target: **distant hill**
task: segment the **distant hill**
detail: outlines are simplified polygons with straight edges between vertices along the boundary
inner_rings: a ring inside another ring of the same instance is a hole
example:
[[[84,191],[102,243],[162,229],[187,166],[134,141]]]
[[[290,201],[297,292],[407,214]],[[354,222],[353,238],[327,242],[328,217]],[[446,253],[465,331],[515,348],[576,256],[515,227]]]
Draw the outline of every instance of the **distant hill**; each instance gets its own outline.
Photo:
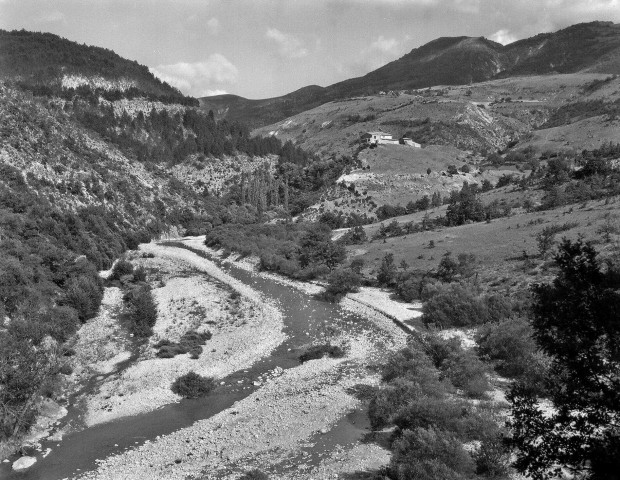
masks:
[[[267,125],[333,100],[375,93],[380,91],[417,89],[438,85],[461,85],[493,79],[536,74],[591,72],[589,73],[620,73],[620,26],[609,22],[594,22],[574,25],[554,33],[542,34],[504,46],[482,37],[442,37],[413,50],[399,59],[361,77],[349,79],[327,87],[309,86],[283,96],[261,100],[251,100],[232,95],[222,95],[200,99],[202,109],[214,111],[219,117],[231,120],[243,120],[253,127]]]
[[[17,82],[19,86],[33,91],[38,94],[58,95],[65,91],[85,93],[85,90],[99,91],[125,98],[129,97],[144,96],[169,102],[189,104],[196,103],[194,99],[184,96],[181,92],[155,77],[147,67],[136,62],[122,58],[111,50],[77,43],[50,33],[31,32],[23,30],[17,31],[8,31],[0,30],[0,80]]]

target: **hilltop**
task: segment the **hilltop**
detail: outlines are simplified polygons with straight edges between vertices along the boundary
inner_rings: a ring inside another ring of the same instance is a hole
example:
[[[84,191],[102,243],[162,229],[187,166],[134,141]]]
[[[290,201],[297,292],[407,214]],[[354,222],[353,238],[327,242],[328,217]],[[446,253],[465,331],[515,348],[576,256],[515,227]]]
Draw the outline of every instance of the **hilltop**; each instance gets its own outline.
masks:
[[[556,32],[537,35],[505,46],[481,37],[442,37],[413,50],[402,57],[361,77],[353,78],[325,87],[314,86],[306,87],[283,96],[261,100],[252,100],[230,95],[200,98],[201,107],[207,110],[211,109],[220,117],[232,120],[245,119],[253,127],[263,126],[316,107],[326,102],[357,96],[373,94],[383,91],[416,89],[442,85],[462,85],[494,79],[519,76],[582,72],[616,74],[620,73],[620,26],[609,22],[592,22],[572,26]]]
[[[16,82],[23,88],[33,91],[38,94],[69,95],[77,91],[83,94],[88,90],[105,95],[111,99],[145,97],[165,101],[169,103],[196,104],[195,100],[184,96],[181,92],[155,77],[147,67],[136,62],[122,58],[114,52],[104,48],[79,44],[50,33],[0,30],[0,80]]]

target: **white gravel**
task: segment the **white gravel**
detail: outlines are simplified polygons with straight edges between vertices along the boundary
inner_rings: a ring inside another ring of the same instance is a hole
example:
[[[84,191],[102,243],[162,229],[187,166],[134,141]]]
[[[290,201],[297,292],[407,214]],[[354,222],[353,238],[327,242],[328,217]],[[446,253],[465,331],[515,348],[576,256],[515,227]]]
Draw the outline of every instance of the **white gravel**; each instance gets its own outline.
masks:
[[[344,359],[323,359],[311,361],[286,371],[279,377],[268,381],[257,391],[215,416],[131,450],[101,461],[97,471],[88,473],[82,478],[97,479],[150,479],[154,478],[179,479],[202,475],[208,478],[237,478],[237,474],[231,473],[231,468],[239,470],[269,465],[285,459],[307,445],[307,440],[321,431],[326,432],[343,416],[358,406],[359,401],[346,392],[349,387],[362,383],[376,385],[380,377],[369,373],[365,367],[367,361],[381,354],[366,335],[354,338],[349,338],[350,354]]]

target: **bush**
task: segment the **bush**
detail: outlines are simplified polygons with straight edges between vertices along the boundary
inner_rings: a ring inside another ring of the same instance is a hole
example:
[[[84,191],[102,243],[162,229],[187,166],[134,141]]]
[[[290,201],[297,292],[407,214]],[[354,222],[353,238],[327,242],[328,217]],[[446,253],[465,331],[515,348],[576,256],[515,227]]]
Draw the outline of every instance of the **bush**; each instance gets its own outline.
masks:
[[[441,328],[460,327],[464,327],[486,323],[488,319],[488,312],[485,303],[476,293],[472,288],[464,284],[450,284],[445,286],[437,288],[436,293],[423,305],[423,321],[427,324],[433,324]]]
[[[189,353],[192,359],[198,359],[203,350],[202,345],[205,345],[207,340],[211,339],[212,335],[211,332],[207,332],[199,333],[195,331],[189,331],[184,334],[177,344],[166,339],[162,340],[152,347],[156,349],[159,349],[156,355],[160,358],[172,358],[177,355]]]
[[[362,244],[367,241],[367,235],[363,227],[358,225],[350,229],[341,237],[340,242],[346,245]]]
[[[508,477],[510,466],[510,452],[502,437],[498,436],[486,440],[482,442],[478,451],[474,454],[474,458],[476,465],[476,474],[489,478],[496,479],[503,479]]]
[[[120,278],[124,276],[133,274],[134,268],[131,262],[125,259],[119,259],[114,265],[111,273],[108,279],[113,281],[114,280],[120,280]]]
[[[328,344],[321,345],[316,345],[311,347],[299,357],[300,362],[303,363],[310,360],[317,359],[321,358],[327,355],[332,358],[341,358],[345,356],[345,351],[339,346]]]
[[[519,380],[522,383],[527,385],[534,391],[543,393],[546,374],[548,369],[548,361],[542,353],[537,350],[536,344],[532,336],[533,330],[528,320],[523,318],[510,318],[497,323],[488,324],[481,327],[477,334],[478,352],[481,357],[492,361],[497,372],[502,375]]]
[[[248,471],[242,475],[239,479],[240,480],[269,480],[269,476],[260,470],[258,469],[254,469],[249,471]]]
[[[348,293],[353,292],[357,292],[361,283],[361,277],[351,269],[344,268],[340,268],[333,271],[328,277],[328,284],[322,296],[327,300],[333,302],[337,302]]]
[[[147,277],[146,269],[142,266],[138,266],[134,271],[133,273],[133,277],[135,282],[145,282]]]
[[[466,350],[462,348],[460,339],[456,337],[448,339],[444,339],[436,335],[430,335],[426,337],[428,347],[427,350],[436,367],[440,369],[443,377],[448,378],[455,387],[462,389],[465,394],[469,397],[476,398],[483,398],[485,394],[490,388],[486,373],[486,367],[472,350]]]
[[[392,423],[395,416],[414,398],[421,395],[433,395],[437,398],[444,394],[446,390],[436,374],[432,382],[428,382],[424,384],[409,379],[397,378],[387,386],[376,392],[369,404],[368,416],[373,429],[383,428]]]
[[[140,287],[136,287],[131,290],[125,295],[124,299],[126,303],[126,317],[129,321],[129,329],[136,337],[143,338],[151,336],[153,332],[152,328],[155,324],[157,319],[157,308],[150,288],[147,284]]]
[[[490,387],[487,376],[487,369],[472,350],[462,350],[452,354],[443,362],[440,368],[446,377],[449,378],[453,385],[462,390],[465,395],[472,398],[484,398]]]
[[[79,326],[79,320],[77,311],[73,308],[66,306],[62,306],[58,307],[54,307],[40,316],[39,321],[47,327],[49,335],[59,342],[63,343],[68,340],[70,336],[76,332]]]
[[[449,434],[433,428],[427,429],[419,428],[405,431],[401,437],[394,442],[393,449],[393,455],[390,463],[391,469],[397,480],[464,480],[472,476],[475,470],[475,466],[472,458],[464,449],[460,441]]]
[[[90,276],[81,275],[68,281],[64,297],[61,301],[62,304],[71,307],[77,311],[78,318],[83,322],[96,316],[103,297],[103,284],[99,278]]]
[[[210,393],[216,386],[215,380],[213,378],[201,376],[192,371],[176,379],[173,383],[171,387],[172,392],[185,398],[196,398],[204,396]]]

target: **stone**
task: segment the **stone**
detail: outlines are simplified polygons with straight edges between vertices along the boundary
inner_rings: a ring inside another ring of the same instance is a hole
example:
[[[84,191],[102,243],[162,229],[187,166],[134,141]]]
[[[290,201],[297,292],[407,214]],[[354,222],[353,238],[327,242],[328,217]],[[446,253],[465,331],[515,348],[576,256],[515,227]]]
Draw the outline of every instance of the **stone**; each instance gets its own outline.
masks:
[[[28,456],[24,456],[16,460],[12,465],[12,469],[15,470],[23,470],[28,468],[32,466],[37,461],[36,458]]]

